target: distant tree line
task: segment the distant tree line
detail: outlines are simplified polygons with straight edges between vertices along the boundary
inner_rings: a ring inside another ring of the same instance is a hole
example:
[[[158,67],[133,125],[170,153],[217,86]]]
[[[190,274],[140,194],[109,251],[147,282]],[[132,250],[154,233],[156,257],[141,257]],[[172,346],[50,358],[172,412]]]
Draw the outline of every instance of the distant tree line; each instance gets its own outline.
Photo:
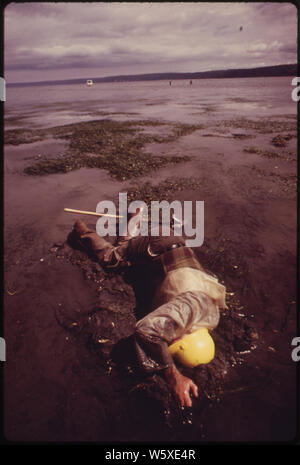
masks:
[[[285,64],[281,65],[252,68],[219,70],[189,73],[156,73],[148,74],[130,75],[110,76],[102,78],[92,78],[94,83],[101,82],[118,82],[141,81],[164,80],[204,79],[223,78],[235,78],[258,77],[287,76],[298,76],[297,64]],[[83,78],[79,79],[46,81],[27,83],[16,83],[6,84],[9,86],[32,85],[43,85],[66,84],[72,84],[85,83],[86,79]]]

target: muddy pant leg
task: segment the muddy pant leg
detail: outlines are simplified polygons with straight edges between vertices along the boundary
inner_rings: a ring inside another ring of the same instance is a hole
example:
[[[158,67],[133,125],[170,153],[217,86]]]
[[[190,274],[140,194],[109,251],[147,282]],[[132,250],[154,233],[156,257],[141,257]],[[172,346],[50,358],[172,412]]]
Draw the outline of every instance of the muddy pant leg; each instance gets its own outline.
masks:
[[[115,247],[108,243],[110,245],[106,245],[105,248],[96,252],[96,257],[100,263],[108,268],[118,268],[122,269],[130,265],[126,258],[126,248],[122,247]]]
[[[168,346],[175,340],[201,327],[205,327],[212,329],[218,324],[219,318],[219,309],[211,298],[199,291],[187,292],[182,294],[155,310],[138,322],[136,326],[135,341],[136,350],[141,368],[146,371],[155,371],[167,368],[173,364],[173,360],[168,351]]]
[[[126,256],[126,247],[116,247],[102,237],[100,237],[97,233],[91,232],[81,237],[81,241],[85,248],[89,252],[98,260],[100,264],[105,266],[109,268],[114,268],[124,264],[126,266],[125,254]]]
[[[70,235],[72,240],[79,244],[86,252],[96,258],[101,264],[111,268],[120,266],[127,265],[125,257],[128,243],[124,243],[123,246],[113,245],[95,232],[89,229],[83,221],[77,220],[74,225],[72,233]]]

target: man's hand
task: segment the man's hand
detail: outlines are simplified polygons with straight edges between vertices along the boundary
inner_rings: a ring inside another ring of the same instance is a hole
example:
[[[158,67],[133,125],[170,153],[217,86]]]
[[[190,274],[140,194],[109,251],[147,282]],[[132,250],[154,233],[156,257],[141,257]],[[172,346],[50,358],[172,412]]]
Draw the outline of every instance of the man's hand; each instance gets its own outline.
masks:
[[[189,378],[182,375],[177,369],[174,364],[165,370],[165,375],[167,382],[168,382],[178,398],[182,406],[192,407],[192,401],[190,396],[190,392],[196,397],[198,397],[198,388],[194,382]]]

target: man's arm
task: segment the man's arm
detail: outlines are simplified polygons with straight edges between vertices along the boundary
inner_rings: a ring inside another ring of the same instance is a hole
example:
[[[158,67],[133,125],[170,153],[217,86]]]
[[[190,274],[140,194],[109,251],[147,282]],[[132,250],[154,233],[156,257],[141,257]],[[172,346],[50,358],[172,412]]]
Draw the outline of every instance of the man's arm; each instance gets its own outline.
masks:
[[[178,398],[182,406],[192,407],[192,401],[190,395],[190,390],[194,396],[198,398],[198,388],[194,382],[189,378],[181,374],[174,364],[164,370],[165,379],[172,389]]]

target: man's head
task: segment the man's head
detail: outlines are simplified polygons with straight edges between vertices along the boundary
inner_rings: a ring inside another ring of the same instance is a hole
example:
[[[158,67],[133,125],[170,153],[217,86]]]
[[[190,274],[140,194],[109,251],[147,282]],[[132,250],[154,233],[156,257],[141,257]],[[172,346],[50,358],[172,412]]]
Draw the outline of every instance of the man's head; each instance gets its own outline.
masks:
[[[183,337],[182,339],[178,340],[169,346],[169,351],[173,357],[181,363],[181,364],[191,368],[193,368],[201,364],[206,364],[210,362],[214,357],[215,353],[215,347],[214,342],[207,329],[208,328],[201,328],[196,331],[190,334]]]

